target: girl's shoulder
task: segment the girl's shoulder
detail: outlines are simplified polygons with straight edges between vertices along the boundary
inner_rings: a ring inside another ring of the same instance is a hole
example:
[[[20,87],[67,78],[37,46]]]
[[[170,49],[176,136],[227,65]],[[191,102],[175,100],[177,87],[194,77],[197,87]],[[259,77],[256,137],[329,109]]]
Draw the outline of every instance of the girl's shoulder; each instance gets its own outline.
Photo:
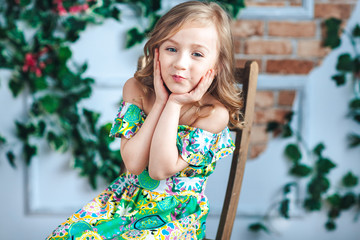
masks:
[[[227,126],[229,122],[229,112],[228,110],[222,103],[212,96],[207,99],[207,103],[212,106],[210,107],[212,108],[205,117],[201,117],[197,119],[195,123],[193,124],[194,126],[195,127],[203,129],[209,132],[217,134],[224,130]]]
[[[131,103],[137,105],[139,108],[143,109],[143,105],[145,94],[143,86],[135,77],[128,79],[125,83],[123,87],[123,91],[122,96],[123,101]]]

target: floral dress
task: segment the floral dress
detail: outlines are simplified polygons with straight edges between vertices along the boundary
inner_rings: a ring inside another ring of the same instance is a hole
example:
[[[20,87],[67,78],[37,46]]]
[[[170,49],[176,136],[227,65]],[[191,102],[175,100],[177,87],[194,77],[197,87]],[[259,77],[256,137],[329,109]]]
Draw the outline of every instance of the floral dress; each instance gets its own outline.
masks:
[[[140,175],[134,175],[128,172],[121,175],[104,191],[90,202],[71,216],[55,230],[47,239],[141,239],[201,239],[205,238],[206,219],[209,209],[208,201],[204,193],[207,177],[214,171],[217,161],[233,152],[234,146],[227,128],[217,134],[211,133],[202,129],[183,125],[178,126],[177,147],[182,158],[189,163],[188,167],[168,178],[160,181],[151,179],[146,168]],[[127,102],[122,102],[109,136],[130,138],[136,134],[146,118],[145,112],[137,106]]]

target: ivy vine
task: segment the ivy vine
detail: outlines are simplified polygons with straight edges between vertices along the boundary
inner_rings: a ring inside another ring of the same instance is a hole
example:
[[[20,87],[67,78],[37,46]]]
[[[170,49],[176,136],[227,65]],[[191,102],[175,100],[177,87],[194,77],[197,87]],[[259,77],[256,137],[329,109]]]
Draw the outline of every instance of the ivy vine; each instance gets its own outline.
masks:
[[[291,121],[294,113],[292,112],[285,116],[285,123],[269,122],[267,128],[267,132],[272,132],[274,136],[279,136],[283,138],[295,137],[295,142],[289,143],[284,150],[284,154],[291,163],[289,174],[299,180],[304,178],[307,182],[306,192],[306,196],[303,200],[298,196],[293,200],[289,199],[289,193],[293,192],[296,193],[299,186],[297,181],[286,183],[283,187],[283,193],[282,200],[274,204],[272,208],[277,208],[278,215],[288,220],[291,217],[289,213],[290,206],[292,200],[295,204],[301,203],[304,209],[311,212],[320,210],[326,208],[328,219],[324,225],[327,230],[331,231],[336,229],[336,219],[340,217],[342,211],[352,209],[356,212],[354,220],[357,220],[360,214],[360,192],[356,193],[353,189],[358,185],[359,177],[349,170],[340,180],[341,184],[339,187],[334,187],[328,177],[329,173],[337,166],[330,158],[324,156],[325,144],[319,143],[311,151],[298,132],[291,127]],[[360,27],[358,23],[354,28],[351,33],[342,30],[349,39],[352,45],[354,52],[340,54],[336,66],[337,73],[331,77],[335,82],[337,86],[343,86],[348,80],[352,82],[354,95],[349,104],[349,112],[348,116],[356,122],[360,124],[360,56],[359,52],[360,38]],[[332,18],[325,21],[326,30],[327,36],[324,40],[323,45],[334,49],[341,45],[341,40],[339,35],[340,31],[341,20]],[[253,231],[263,231],[268,233],[272,232],[269,226],[271,221],[270,212],[263,216],[261,221],[251,224],[248,228]],[[349,148],[360,147],[360,133],[358,131],[349,134]],[[306,164],[301,161],[304,155],[309,159],[310,164]]]
[[[126,47],[131,47],[143,41],[160,16],[161,0],[150,1],[146,0],[74,0],[70,1],[60,0],[8,0],[0,2],[0,69],[11,71],[11,76],[8,80],[8,87],[15,99],[24,93],[29,99],[29,103],[26,118],[15,120],[16,135],[22,146],[21,154],[15,154],[14,148],[18,143],[8,141],[0,132],[0,149],[12,167],[16,167],[17,159],[24,159],[28,166],[34,157],[41,154],[39,147],[45,140],[54,151],[64,152],[71,151],[73,158],[73,167],[80,170],[80,174],[87,177],[92,187],[96,189],[98,176],[102,177],[109,182],[116,178],[120,171],[121,156],[119,150],[110,148],[113,139],[108,137],[111,123],[101,125],[97,122],[101,114],[81,105],[82,100],[90,97],[95,80],[84,76],[87,69],[87,62],[80,64],[73,61],[70,45],[78,40],[80,33],[84,31],[89,24],[101,24],[106,19],[111,18],[120,21],[121,12],[120,5],[124,4],[133,9],[138,17],[146,20],[147,25],[143,29],[133,28],[128,31]],[[236,16],[244,5],[244,0],[226,0],[220,2]]]

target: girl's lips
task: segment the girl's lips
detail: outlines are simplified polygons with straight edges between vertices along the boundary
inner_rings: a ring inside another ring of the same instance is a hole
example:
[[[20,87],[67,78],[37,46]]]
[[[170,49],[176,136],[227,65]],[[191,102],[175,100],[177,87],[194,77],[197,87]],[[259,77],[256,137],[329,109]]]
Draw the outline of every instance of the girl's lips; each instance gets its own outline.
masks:
[[[172,75],[173,80],[178,83],[182,82],[185,78],[182,77],[178,75]]]

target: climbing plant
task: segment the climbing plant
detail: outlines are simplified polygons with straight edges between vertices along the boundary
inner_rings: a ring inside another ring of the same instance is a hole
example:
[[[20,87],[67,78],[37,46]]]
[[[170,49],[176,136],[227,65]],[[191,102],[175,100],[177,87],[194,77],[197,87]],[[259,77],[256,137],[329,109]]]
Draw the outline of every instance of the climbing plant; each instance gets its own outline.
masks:
[[[107,137],[112,123],[101,125],[97,122],[101,114],[82,106],[81,101],[91,96],[95,79],[84,76],[87,69],[87,63],[77,63],[72,60],[71,44],[75,43],[80,38],[80,34],[91,24],[102,24],[106,19],[111,18],[120,21],[121,13],[121,5],[125,5],[132,9],[144,24],[128,30],[126,47],[131,47],[143,41],[160,16],[161,0],[73,0],[69,1],[61,0],[6,0],[0,2],[0,69],[11,71],[11,76],[8,80],[8,86],[14,98],[25,96],[28,103],[26,117],[14,121],[17,138],[16,142],[10,142],[0,133],[0,148],[11,166],[16,167],[18,159],[24,159],[28,166],[34,157],[41,154],[39,146],[45,142],[55,151],[63,152],[71,151],[73,159],[73,167],[80,170],[80,174],[87,177],[92,187],[96,189],[96,180],[99,175],[110,182],[119,174],[121,157],[118,149],[109,148],[113,139]],[[219,2],[235,16],[244,5],[244,0],[225,0]],[[21,154],[16,154],[13,147],[18,145],[18,140],[22,146]]]
[[[292,202],[296,205],[300,205],[306,210],[311,212],[326,209],[328,218],[325,224],[325,228],[330,231],[336,229],[336,219],[340,217],[342,212],[351,209],[355,211],[354,220],[357,220],[360,213],[360,193],[354,190],[358,183],[359,177],[351,171],[344,174],[342,178],[337,181],[341,183],[340,186],[333,183],[328,176],[331,171],[337,167],[334,161],[324,155],[325,146],[322,142],[318,144],[311,150],[302,138],[300,133],[291,127],[291,121],[294,113],[292,112],[285,116],[285,123],[275,122],[269,122],[267,128],[267,132],[272,132],[274,136],[279,136],[283,138],[291,138],[296,140],[287,145],[284,150],[284,154],[291,164],[289,172],[296,180],[284,184],[282,194],[281,200],[272,205],[277,211],[280,216],[287,219],[291,218],[290,213],[290,206]],[[341,20],[332,18],[325,21],[326,31],[326,37],[323,44],[334,49],[341,45],[341,41],[339,33],[343,32],[349,39],[352,45],[353,52],[340,54],[336,66],[337,73],[332,78],[338,87],[343,85],[350,80],[353,87],[353,96],[349,104],[349,112],[348,116],[356,122],[360,124],[360,56],[359,52],[360,38],[360,27],[358,23],[350,33],[344,30],[340,31]],[[270,211],[262,217],[261,221],[251,224],[248,228],[253,231],[260,231],[271,232],[270,225],[271,220]],[[349,147],[360,147],[360,132],[358,127],[354,132],[349,134]],[[301,178],[306,182],[306,196],[302,198],[296,194],[296,198],[292,200],[289,196],[290,192],[296,193],[300,186],[298,183]],[[307,164],[303,163],[304,156],[308,159]]]

